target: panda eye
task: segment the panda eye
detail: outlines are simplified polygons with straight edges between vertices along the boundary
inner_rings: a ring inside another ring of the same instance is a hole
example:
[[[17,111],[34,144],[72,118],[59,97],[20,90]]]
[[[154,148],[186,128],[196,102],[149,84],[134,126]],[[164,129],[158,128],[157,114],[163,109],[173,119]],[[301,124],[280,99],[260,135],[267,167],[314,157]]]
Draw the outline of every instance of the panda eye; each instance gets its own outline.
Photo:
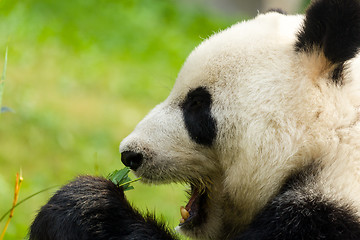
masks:
[[[198,97],[196,97],[192,99],[188,102],[188,109],[197,110],[202,107],[203,104],[201,99]]]
[[[181,106],[184,111],[199,111],[202,109],[209,109],[211,104],[211,96],[207,90],[203,87],[200,87],[196,89],[189,92],[185,100],[182,104]]]
[[[216,125],[216,121],[213,117],[211,113],[212,97],[209,91],[204,87],[198,87],[188,93],[185,99],[180,106],[182,110],[184,122],[189,135],[194,142],[207,146],[211,146],[216,136],[217,129]]]

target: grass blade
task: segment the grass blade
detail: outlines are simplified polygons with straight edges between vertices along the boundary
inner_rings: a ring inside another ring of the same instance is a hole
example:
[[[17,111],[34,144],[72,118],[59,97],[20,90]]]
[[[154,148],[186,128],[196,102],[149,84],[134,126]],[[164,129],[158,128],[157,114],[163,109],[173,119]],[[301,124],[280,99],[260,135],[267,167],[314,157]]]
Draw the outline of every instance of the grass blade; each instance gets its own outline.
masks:
[[[6,75],[7,63],[8,51],[8,47],[6,47],[5,57],[3,69],[2,75],[0,81],[0,110],[2,106],[2,100],[3,94],[5,83]]]
[[[10,209],[0,218],[0,222],[10,213],[12,209],[18,207],[19,205],[41,193],[57,187],[59,187],[59,185],[54,185],[56,186],[52,186],[39,191],[27,197],[20,201],[14,206]]]

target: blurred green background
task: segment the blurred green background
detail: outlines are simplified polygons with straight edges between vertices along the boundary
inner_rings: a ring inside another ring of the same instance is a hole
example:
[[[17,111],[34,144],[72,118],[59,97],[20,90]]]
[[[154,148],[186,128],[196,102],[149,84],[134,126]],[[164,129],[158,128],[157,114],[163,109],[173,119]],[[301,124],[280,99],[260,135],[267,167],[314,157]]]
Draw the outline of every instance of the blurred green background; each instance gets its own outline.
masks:
[[[64,184],[79,174],[93,174],[105,176],[113,170],[122,168],[118,147],[120,141],[132,131],[135,126],[151,108],[166,98],[171,89],[177,74],[186,57],[196,45],[213,33],[245,18],[212,10],[204,5],[181,1],[163,0],[75,0],[71,1],[39,0],[26,0],[20,1],[0,0],[0,70],[2,70],[6,46],[8,46],[8,64],[3,101],[3,105],[11,108],[16,112],[0,114],[0,216],[10,208],[13,197],[15,175],[21,168],[24,180],[20,193],[19,200],[50,186]],[[128,199],[142,210],[155,211],[173,227],[177,225],[180,217],[179,207],[185,204],[186,198],[181,185],[151,186],[136,182],[134,190],[127,192]],[[15,209],[14,215],[4,239],[25,239],[30,224],[38,210],[57,188],[38,195]],[[0,223],[0,232],[3,228],[5,221]]]
[[[16,113],[5,113],[0,116],[0,216],[10,208],[13,197],[15,174],[22,168],[24,180],[18,200],[50,186],[64,184],[79,174],[94,174],[106,176],[112,170],[122,168],[118,146],[121,140],[132,131],[135,126],[151,108],[166,98],[171,89],[177,74],[186,57],[196,45],[215,31],[226,27],[238,20],[215,12],[198,5],[189,5],[175,1],[141,0],[102,1],[88,0],[61,1],[33,0],[15,1],[1,0],[0,5],[0,70],[2,70],[6,46],[8,46],[8,64],[3,101],[3,105],[12,108]],[[185,203],[185,193],[181,190],[184,186],[152,186],[135,183],[135,189],[127,193],[130,200],[138,207],[159,213],[173,226],[177,225],[180,217],[179,207]],[[4,239],[21,239],[25,237],[29,226],[40,206],[44,204],[56,189],[35,196],[17,208]],[[1,232],[5,221],[0,223]]]

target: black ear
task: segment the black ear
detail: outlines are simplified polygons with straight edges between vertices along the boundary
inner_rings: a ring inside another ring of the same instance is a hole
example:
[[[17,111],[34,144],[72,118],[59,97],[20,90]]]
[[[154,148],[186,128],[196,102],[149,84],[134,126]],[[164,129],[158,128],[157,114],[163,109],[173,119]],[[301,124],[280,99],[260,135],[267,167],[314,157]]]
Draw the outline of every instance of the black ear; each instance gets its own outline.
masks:
[[[302,29],[299,31],[295,48],[299,52],[314,53],[321,51],[329,62],[337,65],[333,73],[333,79],[340,75],[339,71],[343,68],[343,63],[352,58],[357,54],[360,47],[360,0],[315,0],[308,8]]]

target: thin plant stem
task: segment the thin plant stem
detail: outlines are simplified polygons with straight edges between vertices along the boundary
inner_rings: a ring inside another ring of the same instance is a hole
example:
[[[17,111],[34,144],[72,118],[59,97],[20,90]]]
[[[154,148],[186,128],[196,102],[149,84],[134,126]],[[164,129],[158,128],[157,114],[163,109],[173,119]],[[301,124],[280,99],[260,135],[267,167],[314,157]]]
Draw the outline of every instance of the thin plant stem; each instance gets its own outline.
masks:
[[[138,181],[142,178],[140,176],[139,178],[126,182],[119,185],[117,186],[119,187],[129,184],[133,183],[134,182]]]
[[[12,209],[17,207],[26,201],[37,195],[41,193],[57,187],[59,187],[59,185],[54,185],[56,186],[52,186],[39,191],[23,199],[17,203],[14,207],[10,209],[0,218],[0,222],[10,213]]]
[[[21,185],[23,181],[23,178],[20,170],[20,175],[18,172],[16,175],[15,189],[13,202],[12,207],[10,211],[9,217],[7,221],[0,237],[0,240],[3,240],[5,233],[13,216],[15,207],[17,202],[20,190]]]

